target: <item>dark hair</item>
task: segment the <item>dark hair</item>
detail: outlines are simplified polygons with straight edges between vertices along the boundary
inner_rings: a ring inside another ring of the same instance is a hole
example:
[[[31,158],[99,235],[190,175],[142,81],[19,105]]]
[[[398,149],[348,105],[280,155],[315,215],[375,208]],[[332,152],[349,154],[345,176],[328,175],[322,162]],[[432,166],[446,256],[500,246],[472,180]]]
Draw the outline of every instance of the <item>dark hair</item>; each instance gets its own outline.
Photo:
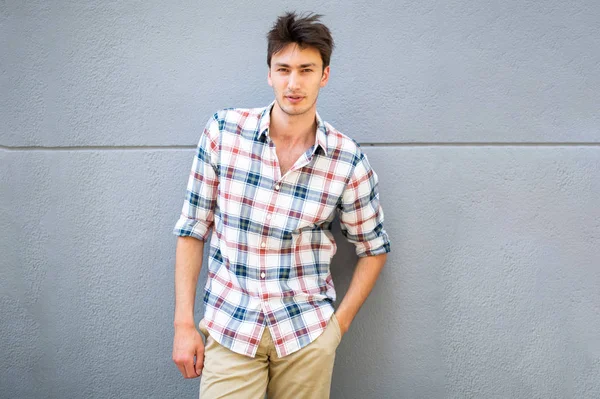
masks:
[[[294,12],[289,12],[279,17],[267,35],[268,43],[268,48],[267,63],[270,68],[272,55],[280,51],[287,45],[291,43],[295,43],[302,49],[309,47],[316,48],[320,53],[323,63],[323,69],[329,65],[334,43],[329,29],[323,24],[318,21],[322,15],[314,14],[310,14],[303,16],[299,16]]]

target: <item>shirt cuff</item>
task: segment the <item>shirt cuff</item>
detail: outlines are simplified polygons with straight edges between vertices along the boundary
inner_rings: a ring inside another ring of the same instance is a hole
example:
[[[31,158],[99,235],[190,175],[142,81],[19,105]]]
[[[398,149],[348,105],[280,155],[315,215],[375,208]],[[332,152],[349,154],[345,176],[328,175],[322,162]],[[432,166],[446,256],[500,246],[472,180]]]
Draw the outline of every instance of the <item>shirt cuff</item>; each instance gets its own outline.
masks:
[[[201,220],[193,219],[181,216],[177,222],[173,230],[173,234],[180,236],[190,236],[203,241],[207,239],[210,228],[212,224]]]
[[[379,255],[391,252],[390,242],[386,233],[370,241],[366,242],[362,242],[356,243],[356,253],[358,257],[362,257]]]

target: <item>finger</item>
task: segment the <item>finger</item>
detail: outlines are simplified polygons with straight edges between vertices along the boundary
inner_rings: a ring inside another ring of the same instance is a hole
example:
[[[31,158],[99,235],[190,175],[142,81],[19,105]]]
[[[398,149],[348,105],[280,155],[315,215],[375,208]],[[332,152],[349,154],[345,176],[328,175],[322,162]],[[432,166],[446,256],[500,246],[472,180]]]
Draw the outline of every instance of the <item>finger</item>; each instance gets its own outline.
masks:
[[[176,365],[182,376],[185,378],[186,376],[185,368],[181,365],[176,363]]]
[[[195,378],[199,376],[199,375],[196,371],[196,366],[194,360],[194,356],[192,356],[191,360],[185,364],[185,369],[187,373],[187,378]]]
[[[184,378],[188,378],[188,374],[186,368],[186,363],[189,362],[180,357],[174,357],[173,360],[181,374]],[[192,360],[193,362],[193,357]]]
[[[185,376],[185,369],[183,366],[182,360],[181,359],[175,347],[172,354],[172,360],[175,364],[178,369],[182,375],[184,378]]]
[[[192,358],[184,363],[185,373],[185,378],[194,378],[198,376],[195,371],[194,365],[193,362],[193,358]]]

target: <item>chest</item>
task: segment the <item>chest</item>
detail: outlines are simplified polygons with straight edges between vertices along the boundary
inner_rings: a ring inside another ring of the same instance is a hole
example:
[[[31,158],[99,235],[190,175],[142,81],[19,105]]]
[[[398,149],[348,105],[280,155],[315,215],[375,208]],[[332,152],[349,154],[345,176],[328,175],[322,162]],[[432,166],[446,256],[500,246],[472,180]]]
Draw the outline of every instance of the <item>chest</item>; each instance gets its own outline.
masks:
[[[304,148],[300,146],[288,148],[283,147],[285,146],[276,147],[276,152],[281,174],[281,176],[285,175],[292,167],[296,163],[300,157],[302,157],[308,148]]]
[[[285,234],[322,223],[331,219],[353,167],[350,156],[326,156],[319,151],[309,159],[305,155],[310,146],[306,148],[264,143],[246,139],[237,134],[225,134],[222,138],[221,151],[219,155],[219,192],[218,205],[221,213],[228,216],[222,220],[224,224],[234,226],[236,230],[261,231],[270,225],[269,234]]]

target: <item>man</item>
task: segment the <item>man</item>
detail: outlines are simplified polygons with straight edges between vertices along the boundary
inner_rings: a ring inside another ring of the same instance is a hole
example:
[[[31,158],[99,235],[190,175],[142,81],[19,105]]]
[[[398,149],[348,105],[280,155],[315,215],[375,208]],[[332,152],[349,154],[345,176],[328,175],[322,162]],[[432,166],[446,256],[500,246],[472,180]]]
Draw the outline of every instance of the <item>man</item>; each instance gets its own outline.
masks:
[[[269,398],[328,398],[336,348],[374,285],[390,249],[377,189],[377,177],[357,144],[323,121],[316,111],[317,93],[328,83],[333,42],[329,29],[319,22],[319,15],[300,17],[291,12],[279,18],[268,35],[268,82],[275,94],[275,101],[263,109],[228,109],[217,112],[208,122],[200,138],[187,188],[187,197],[174,231],[178,235],[175,278],[176,294],[173,359],[185,379],[201,376],[201,398],[263,398],[266,392]],[[330,230],[332,220],[337,213],[344,235],[355,244],[359,259],[348,291],[334,315],[335,291],[329,268],[336,246]],[[193,315],[196,285],[202,262],[203,244],[212,228],[205,299],[205,315],[198,327],[206,337],[205,345],[195,327]]]

